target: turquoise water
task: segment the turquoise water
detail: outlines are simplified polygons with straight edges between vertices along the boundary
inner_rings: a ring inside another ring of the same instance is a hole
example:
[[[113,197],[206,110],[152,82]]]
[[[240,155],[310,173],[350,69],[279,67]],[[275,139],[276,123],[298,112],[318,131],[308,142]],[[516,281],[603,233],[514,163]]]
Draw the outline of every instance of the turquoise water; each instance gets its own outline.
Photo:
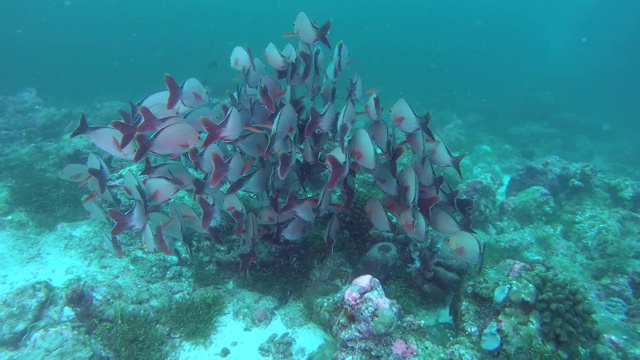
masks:
[[[160,73],[169,72],[179,78],[190,76],[207,79],[221,90],[226,89],[234,73],[226,66],[230,50],[239,43],[259,51],[271,40],[286,43],[280,37],[301,7],[318,19],[333,18],[332,34],[349,44],[358,71],[366,75],[367,84],[394,95],[408,93],[429,103],[452,105],[489,101],[495,106],[520,93],[551,92],[561,104],[621,126],[634,126],[631,119],[638,114],[634,96],[640,76],[637,64],[640,60],[637,42],[640,35],[640,9],[635,1],[541,1],[527,5],[510,1],[406,1],[400,6],[384,1],[315,2],[295,1],[237,1],[231,2],[194,0],[186,2],[138,1],[31,1],[27,3],[9,0],[2,3],[2,59],[0,92],[11,93],[28,86],[37,88],[45,97],[77,101],[103,99],[108,97],[137,99],[154,89]],[[207,66],[216,61],[220,67],[212,69]]]

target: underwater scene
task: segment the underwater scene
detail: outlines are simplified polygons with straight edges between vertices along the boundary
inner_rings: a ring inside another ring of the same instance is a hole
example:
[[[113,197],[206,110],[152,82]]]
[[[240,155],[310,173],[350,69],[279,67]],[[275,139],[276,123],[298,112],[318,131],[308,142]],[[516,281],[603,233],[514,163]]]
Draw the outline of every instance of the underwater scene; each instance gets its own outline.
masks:
[[[0,359],[353,360],[380,359],[640,359],[640,88],[640,2],[627,0],[506,1],[303,1],[299,0],[179,1],[6,0],[2,3],[0,81]]]

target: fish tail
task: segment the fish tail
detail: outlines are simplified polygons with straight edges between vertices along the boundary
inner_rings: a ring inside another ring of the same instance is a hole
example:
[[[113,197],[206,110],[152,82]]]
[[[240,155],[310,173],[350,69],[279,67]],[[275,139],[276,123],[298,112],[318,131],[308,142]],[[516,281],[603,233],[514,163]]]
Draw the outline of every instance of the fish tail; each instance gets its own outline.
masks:
[[[154,241],[157,248],[167,255],[172,255],[171,248],[170,250],[169,245],[166,240],[162,229],[162,224],[158,224],[156,228],[156,232],[154,237]]]
[[[210,186],[213,188],[217,186],[224,178],[228,172],[228,165],[222,158],[219,153],[215,152],[211,153],[212,160],[214,167],[214,169],[211,175],[210,182]]]
[[[129,228],[129,219],[126,215],[115,209],[112,208],[107,210],[108,215],[115,223],[113,228],[111,232],[111,236],[115,237],[123,232]]]
[[[138,126],[136,132],[143,132],[152,131],[161,127],[162,127],[162,122],[145,106],[141,106],[139,110],[142,117],[142,121]]]
[[[452,165],[459,175],[461,179],[462,177],[462,172],[461,174],[460,164],[461,162],[467,154],[468,153],[462,153],[461,155],[455,156],[452,159]]]
[[[138,145],[138,148],[134,156],[134,162],[137,162],[143,158],[150,148],[151,146],[151,141],[142,134],[138,134],[135,138]]]
[[[329,48],[331,50],[333,49],[332,48],[327,38],[328,33],[329,33],[332,22],[331,18],[320,28],[318,30],[318,40],[323,44]]]
[[[182,90],[173,77],[169,74],[165,74],[164,79],[166,85],[169,92],[169,97],[167,103],[167,109],[171,109],[175,107],[180,99],[182,95]]]
[[[90,127],[88,125],[85,114],[83,112],[80,117],[79,124],[77,128],[73,131],[70,137],[71,138],[73,138],[79,135],[81,135],[85,134],[89,131]]]
[[[225,120],[229,121],[228,120],[228,116],[221,124],[217,124],[210,120],[206,118],[202,118],[202,123],[204,128],[207,133],[207,135],[203,144],[203,148],[207,148],[211,144],[220,139],[221,136],[224,129],[223,126],[226,125]]]
[[[134,138],[137,130],[136,126],[120,121],[113,121],[111,124],[113,128],[114,128],[122,133],[122,137],[119,145],[121,149],[124,149]]]
[[[208,201],[199,195],[197,201],[202,211],[201,225],[203,230],[206,231],[208,230],[214,217],[214,205],[208,203]]]

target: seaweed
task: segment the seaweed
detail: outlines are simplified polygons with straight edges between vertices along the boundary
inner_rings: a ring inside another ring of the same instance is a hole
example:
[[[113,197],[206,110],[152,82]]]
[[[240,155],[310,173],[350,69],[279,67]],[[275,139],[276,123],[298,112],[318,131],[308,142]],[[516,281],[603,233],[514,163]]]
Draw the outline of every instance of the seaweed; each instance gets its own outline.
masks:
[[[166,329],[151,318],[149,313],[143,311],[133,310],[127,310],[119,305],[114,308],[115,315],[113,320],[109,322],[103,322],[99,324],[97,332],[98,338],[103,346],[110,352],[114,359],[137,360],[159,360],[167,358],[166,348],[168,341],[166,334]]]
[[[225,304],[222,298],[212,288],[204,288],[197,291],[190,297],[183,297],[173,301],[166,307],[168,308],[165,320],[169,328],[183,340],[198,345],[206,346],[210,344],[212,334],[216,331],[218,319],[223,315]]]

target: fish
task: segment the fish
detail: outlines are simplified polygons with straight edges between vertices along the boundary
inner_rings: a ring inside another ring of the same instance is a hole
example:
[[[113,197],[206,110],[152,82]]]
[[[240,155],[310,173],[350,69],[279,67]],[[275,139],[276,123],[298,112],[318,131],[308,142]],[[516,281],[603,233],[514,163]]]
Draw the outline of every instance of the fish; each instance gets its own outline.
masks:
[[[329,259],[333,254],[333,248],[336,242],[337,237],[337,233],[340,227],[340,223],[336,214],[333,214],[329,221],[325,230],[324,238],[325,244],[325,256]]]
[[[59,175],[62,179],[74,182],[82,183],[86,183],[91,177],[88,171],[88,166],[85,164],[68,164],[62,170]]]
[[[339,74],[343,72],[346,68],[347,64],[349,63],[350,57],[349,51],[347,47],[341,39],[337,44],[334,50],[333,61],[336,70]]]
[[[304,12],[300,12],[295,19],[293,26],[293,33],[298,36],[303,43],[311,45],[319,42],[324,45],[331,51],[332,47],[327,38],[333,20],[328,20],[322,27],[318,27]]]
[[[87,164],[87,171],[91,176],[97,180],[100,190],[100,195],[105,193],[110,175],[108,168],[105,162],[95,154],[91,153],[88,157]]]
[[[448,249],[453,256],[458,259],[471,265],[482,265],[484,254],[484,247],[481,241],[477,237],[470,233],[465,231],[460,231],[453,234],[446,240],[442,243],[442,248]]]
[[[308,137],[312,135],[314,131],[319,130],[325,133],[331,131],[336,120],[336,112],[332,102],[330,101],[326,103],[321,112],[319,112],[313,105],[310,109],[310,118],[305,127],[304,134],[305,137]]]
[[[380,121],[381,119],[383,109],[381,108],[380,101],[379,97],[377,93],[372,93],[365,105],[365,113],[370,120],[375,123]]]
[[[282,71],[287,69],[291,64],[290,59],[284,56],[271,41],[267,46],[264,51],[264,56],[270,66],[274,69],[278,71]]]
[[[410,208],[405,208],[400,214],[398,220],[400,224],[407,234],[412,238],[420,242],[425,241],[426,237],[427,225],[425,220],[422,214],[418,211]]]
[[[367,131],[362,128],[358,128],[349,142],[349,153],[354,162],[367,169],[373,171],[377,166],[377,155],[375,147]]]
[[[235,46],[230,57],[230,65],[232,69],[247,73],[250,69],[255,68],[254,62],[249,48],[244,48],[239,46]]]
[[[271,154],[271,150],[275,143],[282,140],[286,137],[295,135],[297,131],[298,117],[296,112],[292,105],[286,104],[278,113],[274,121],[268,144],[264,156],[265,160]]]
[[[343,179],[347,175],[349,168],[349,164],[348,159],[339,147],[335,147],[330,153],[326,155],[325,160],[325,165],[330,173],[330,178],[327,184],[327,190],[331,190],[338,184],[339,180]]]
[[[174,108],[180,100],[186,107],[194,108],[208,102],[208,96],[206,90],[199,80],[192,78],[185,79],[179,86],[175,79],[169,74],[165,74],[164,78],[169,94],[166,107],[168,109]]]
[[[180,163],[176,162],[163,163],[155,165],[152,165],[150,159],[146,158],[143,170],[140,173],[140,175],[145,175],[152,178],[159,177],[164,177],[169,178],[172,180],[182,188],[192,188],[195,178],[189,170],[185,166]]]
[[[205,139],[202,145],[205,148],[212,144],[218,140],[225,142],[232,143],[236,141],[241,136],[243,127],[243,122],[240,114],[236,108],[230,107],[226,113],[221,123],[217,124],[206,118],[202,118],[201,120],[204,127],[207,132]]]
[[[270,245],[293,245],[308,236],[316,224],[323,223],[325,256],[331,257],[340,231],[339,213],[355,209],[356,194],[375,194],[376,190],[368,188],[375,183],[381,195],[365,200],[365,214],[375,229],[396,236],[401,228],[413,244],[430,241],[429,232],[437,231],[459,240],[463,231],[472,235],[470,210],[474,204],[445,183],[441,168],[457,168],[464,155],[455,156],[430,129],[431,114],[418,115],[403,97],[386,112],[376,89],[363,91],[362,77],[355,72],[348,73],[352,55],[343,41],[338,41],[333,49],[328,38],[331,20],[319,28],[302,12],[297,15],[293,29],[298,39],[281,47],[269,41],[260,58],[253,58],[250,48],[235,46],[229,55],[230,67],[239,72],[235,86],[220,101],[210,96],[202,82],[194,77],[178,83],[172,75],[164,74],[164,86],[131,106],[130,111],[120,110],[109,127],[89,127],[83,113],[80,124],[72,136],[86,135],[101,149],[119,159],[138,161],[145,157],[144,169],[139,173],[130,170],[115,172],[97,155],[90,155],[87,164],[67,165],[60,176],[87,188],[82,204],[95,220],[113,223],[109,248],[120,246],[117,237],[126,232],[139,232],[146,250],[177,256],[181,262],[180,249],[186,248],[191,259],[198,244],[193,234],[203,235],[225,245],[239,237],[243,244],[230,248],[238,256],[241,272],[258,262],[258,254],[267,253],[263,247]],[[449,245],[457,255],[471,252],[466,243],[461,247],[451,240]],[[224,231],[229,217],[235,222],[235,232]],[[145,154],[150,152],[164,158],[158,161]],[[364,94],[370,94],[362,109],[360,102]],[[365,186],[369,191],[363,193],[356,186]],[[189,197],[194,200],[187,203],[180,200]],[[121,207],[119,199],[129,204]]]
[[[362,80],[360,76],[356,73],[348,80],[347,87],[347,99],[351,100],[351,101],[355,102],[359,101],[362,96],[363,92]]]
[[[239,179],[242,174],[244,163],[241,155],[238,151],[226,161],[222,158],[221,154],[217,152],[212,152],[211,156],[214,166],[213,172],[211,173],[209,186],[213,188],[217,187],[223,179],[227,179],[231,183],[233,183]]]
[[[110,234],[115,237],[125,231],[137,232],[143,229],[147,223],[148,219],[146,204],[136,200],[128,211],[124,213],[122,213],[116,209],[112,208],[107,210],[107,214],[113,221],[115,223]]]
[[[451,152],[442,140],[427,140],[427,142],[431,147],[430,155],[431,161],[435,165],[446,168],[447,167],[453,167],[462,179],[462,173],[460,168],[460,164],[467,154],[465,153],[455,156]]]
[[[430,210],[430,217],[429,215],[430,222],[430,226],[435,230],[441,233],[448,235],[452,235],[460,231],[474,232],[471,228],[468,222],[464,223],[460,223],[451,213],[439,206],[432,206]]]
[[[147,201],[150,206],[162,204],[170,200],[182,187],[178,182],[168,177],[155,177],[146,179],[143,183],[145,187],[145,192],[148,196]]]
[[[389,219],[385,209],[379,199],[375,198],[369,198],[365,206],[365,212],[367,216],[371,222],[374,228],[380,231],[385,232],[391,233],[395,232],[395,228]]]
[[[171,155],[176,156],[188,152],[191,147],[200,143],[200,136],[191,125],[184,123],[176,123],[160,129],[149,138],[141,134],[136,134],[136,140],[138,148],[133,159],[134,162],[138,162],[149,152],[158,155]]]
[[[415,111],[404,98],[399,98],[390,110],[391,114],[391,120],[399,130],[407,134],[422,130],[429,138],[433,139],[435,138],[428,126],[430,122],[431,116],[430,112],[420,116]]]
[[[99,126],[89,126],[84,113],[82,113],[80,119],[78,127],[74,130],[70,136],[71,139],[81,135],[85,135],[89,137],[94,144],[100,149],[117,158],[127,160],[134,160],[136,149],[135,145],[131,143],[124,147],[121,147],[122,136],[123,136],[121,132],[111,127]]]

